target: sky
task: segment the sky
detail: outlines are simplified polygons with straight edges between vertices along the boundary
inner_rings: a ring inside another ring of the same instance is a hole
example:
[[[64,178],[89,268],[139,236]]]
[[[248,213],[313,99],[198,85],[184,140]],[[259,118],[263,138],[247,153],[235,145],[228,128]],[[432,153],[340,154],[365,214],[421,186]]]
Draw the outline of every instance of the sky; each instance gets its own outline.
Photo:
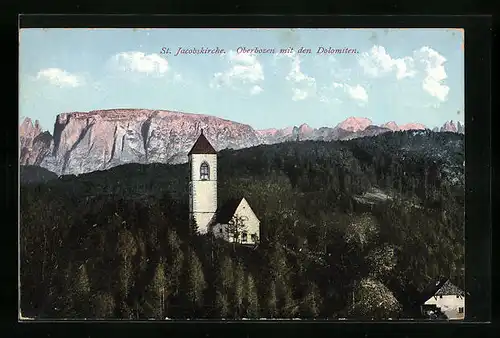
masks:
[[[454,29],[183,29],[22,29],[20,33],[19,92],[20,120],[26,117],[39,121],[43,129],[52,131],[56,115],[67,112],[123,108],[158,109],[207,114],[251,125],[255,129],[279,128],[306,123],[312,127],[332,127],[351,116],[370,118],[375,125],[393,121],[399,124],[418,122],[432,128],[450,120],[464,122],[464,66],[463,31]],[[203,48],[224,50],[224,53],[191,54],[182,53],[175,55],[180,47],[184,50]],[[317,53],[320,47],[336,49],[338,53]],[[171,54],[163,53],[168,47]]]

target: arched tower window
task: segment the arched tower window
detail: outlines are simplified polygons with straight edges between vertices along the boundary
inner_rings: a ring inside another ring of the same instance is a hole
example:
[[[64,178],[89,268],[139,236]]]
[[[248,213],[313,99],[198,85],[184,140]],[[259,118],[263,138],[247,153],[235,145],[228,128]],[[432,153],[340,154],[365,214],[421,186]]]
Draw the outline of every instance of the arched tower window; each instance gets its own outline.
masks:
[[[209,180],[210,173],[209,166],[207,162],[203,162],[200,167],[200,179],[203,180]]]

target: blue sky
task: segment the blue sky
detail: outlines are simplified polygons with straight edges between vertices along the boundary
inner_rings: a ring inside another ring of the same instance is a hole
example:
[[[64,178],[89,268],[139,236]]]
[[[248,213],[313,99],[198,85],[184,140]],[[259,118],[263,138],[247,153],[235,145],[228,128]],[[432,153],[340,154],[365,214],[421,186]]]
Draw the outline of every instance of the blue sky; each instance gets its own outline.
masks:
[[[313,127],[333,126],[350,116],[368,117],[376,124],[394,121],[399,124],[418,122],[430,127],[441,126],[446,120],[463,121],[464,103],[464,68],[463,33],[457,30],[429,29],[218,29],[23,29],[20,34],[20,116],[39,120],[43,128],[52,131],[56,115],[65,112],[118,108],[162,109],[213,115],[248,124],[257,129],[278,128],[306,123]],[[180,47],[188,49],[206,47],[224,49],[226,54],[174,55]],[[355,49],[358,53],[317,54],[318,47],[346,48]],[[238,53],[238,47],[268,49],[275,48],[275,53]],[[293,47],[294,53],[280,54],[279,49]],[[300,47],[310,48],[311,54],[296,53]],[[161,54],[162,47],[171,48],[172,54]]]

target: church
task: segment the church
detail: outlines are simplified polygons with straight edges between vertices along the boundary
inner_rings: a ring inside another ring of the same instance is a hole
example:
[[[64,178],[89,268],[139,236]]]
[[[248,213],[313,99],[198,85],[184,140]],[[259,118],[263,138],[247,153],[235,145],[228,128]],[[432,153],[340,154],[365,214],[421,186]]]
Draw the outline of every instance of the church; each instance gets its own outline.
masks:
[[[230,242],[236,242],[242,244],[257,244],[260,237],[260,221],[255,214],[246,199],[243,197],[232,199],[227,201],[219,207],[218,205],[217,182],[217,152],[210,143],[203,133],[203,128],[201,133],[188,154],[188,161],[190,170],[189,191],[189,204],[190,220],[195,221],[200,233],[204,234],[210,231],[216,237],[224,239]]]

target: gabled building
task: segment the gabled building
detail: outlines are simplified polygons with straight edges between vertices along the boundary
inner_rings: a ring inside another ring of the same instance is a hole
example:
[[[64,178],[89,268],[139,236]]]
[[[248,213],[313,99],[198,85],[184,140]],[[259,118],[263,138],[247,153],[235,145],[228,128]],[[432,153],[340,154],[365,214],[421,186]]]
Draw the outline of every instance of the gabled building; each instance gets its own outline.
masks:
[[[453,284],[447,279],[441,279],[426,289],[427,294],[421,307],[423,315],[432,319],[437,314],[443,314],[447,319],[454,320],[460,320],[465,318],[465,292]]]
[[[242,244],[257,244],[259,240],[260,226],[260,221],[255,214],[247,201],[243,196],[242,198],[231,199],[218,209],[215,220],[212,226],[212,230],[215,237],[222,238],[230,242],[236,242]]]
[[[224,239],[231,242],[237,242],[243,244],[253,244],[257,243],[260,237],[260,222],[247,201],[244,197],[229,200],[218,208],[217,202],[218,198],[217,193],[217,152],[210,143],[201,130],[201,133],[188,154],[190,172],[189,191],[189,204],[190,220],[195,221],[200,233],[212,232],[216,237]]]

